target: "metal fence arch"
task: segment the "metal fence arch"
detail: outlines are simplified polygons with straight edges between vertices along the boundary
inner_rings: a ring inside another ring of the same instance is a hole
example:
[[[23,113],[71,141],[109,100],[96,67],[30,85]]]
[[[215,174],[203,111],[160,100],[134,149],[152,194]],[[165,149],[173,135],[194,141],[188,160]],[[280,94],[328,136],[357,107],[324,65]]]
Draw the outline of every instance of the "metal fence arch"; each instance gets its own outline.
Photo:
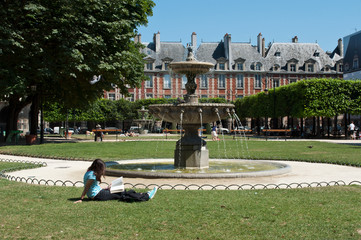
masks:
[[[296,183],[264,184],[240,184],[242,185],[236,184],[225,185],[221,184],[217,185],[205,184],[201,185],[193,184],[188,185],[182,184],[177,184],[173,185],[165,183],[160,185],[154,184],[148,184],[148,185],[141,183],[133,184],[129,183],[125,183],[126,188],[143,188],[150,189],[156,186],[160,189],[165,190],[248,190],[271,189],[293,189],[306,188],[319,187],[342,186],[361,185],[361,181],[356,180],[352,181],[348,184],[341,180],[326,182],[325,181],[308,183],[306,182]],[[14,176],[8,173],[28,168],[43,167],[47,166],[46,162],[34,161],[26,161],[22,160],[8,159],[0,158],[0,162],[8,162],[19,163],[24,164],[24,166],[14,167],[6,169],[0,171],[0,177],[11,181],[22,182],[29,184],[39,185],[56,186],[62,186],[83,187],[83,181],[78,181],[74,182],[69,180],[55,180],[38,179],[30,177],[29,178]]]

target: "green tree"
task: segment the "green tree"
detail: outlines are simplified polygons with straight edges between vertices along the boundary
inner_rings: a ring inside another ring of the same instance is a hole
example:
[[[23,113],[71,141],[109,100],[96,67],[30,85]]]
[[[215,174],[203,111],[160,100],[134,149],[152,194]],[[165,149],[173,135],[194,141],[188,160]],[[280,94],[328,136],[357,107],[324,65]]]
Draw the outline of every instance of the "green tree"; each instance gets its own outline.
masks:
[[[136,35],[138,26],[147,24],[147,17],[152,15],[153,0],[52,0],[25,0],[23,1],[0,1],[0,12],[2,16],[0,22],[0,98],[10,103],[8,109],[16,109],[16,111],[7,111],[8,117],[7,132],[16,128],[16,122],[19,110],[28,103],[32,103],[31,133],[36,134],[38,112],[41,96],[49,101],[59,102],[67,108],[80,107],[86,105],[100,97],[104,90],[109,90],[115,85],[126,95],[128,87],[137,87],[145,78],[143,71],[143,56],[138,49],[142,46],[131,40]],[[101,76],[100,81],[94,84],[90,83],[94,75]],[[36,85],[36,89],[30,87]]]

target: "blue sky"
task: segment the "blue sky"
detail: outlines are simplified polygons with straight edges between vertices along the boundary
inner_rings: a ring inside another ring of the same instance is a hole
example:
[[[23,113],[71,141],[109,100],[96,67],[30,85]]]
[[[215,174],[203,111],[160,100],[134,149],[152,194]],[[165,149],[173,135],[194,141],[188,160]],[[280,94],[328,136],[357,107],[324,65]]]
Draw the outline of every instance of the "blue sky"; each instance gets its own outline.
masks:
[[[233,42],[250,42],[255,46],[257,36],[261,31],[267,46],[269,42],[290,42],[294,36],[298,36],[299,42],[308,43],[317,42],[324,51],[333,51],[337,44],[338,39],[361,30],[361,0],[304,0],[300,1],[284,0],[214,0],[153,0],[156,4],[153,10],[153,16],[149,18],[148,27],[141,27],[137,30],[142,36],[142,42],[152,42],[153,34],[159,31],[161,41],[181,41],[184,45],[190,42],[192,32],[196,32],[198,45],[202,42],[220,42],[226,33],[231,34]]]

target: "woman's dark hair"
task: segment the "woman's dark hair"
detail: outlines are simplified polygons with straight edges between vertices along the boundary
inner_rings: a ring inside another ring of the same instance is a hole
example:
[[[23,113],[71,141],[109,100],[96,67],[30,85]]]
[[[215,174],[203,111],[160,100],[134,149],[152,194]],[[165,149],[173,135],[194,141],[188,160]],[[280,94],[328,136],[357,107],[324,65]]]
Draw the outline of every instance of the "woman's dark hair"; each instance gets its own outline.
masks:
[[[99,159],[95,159],[91,165],[88,169],[88,171],[94,171],[96,178],[97,181],[101,182],[101,176],[104,176],[105,174],[105,170],[106,166],[103,160]]]

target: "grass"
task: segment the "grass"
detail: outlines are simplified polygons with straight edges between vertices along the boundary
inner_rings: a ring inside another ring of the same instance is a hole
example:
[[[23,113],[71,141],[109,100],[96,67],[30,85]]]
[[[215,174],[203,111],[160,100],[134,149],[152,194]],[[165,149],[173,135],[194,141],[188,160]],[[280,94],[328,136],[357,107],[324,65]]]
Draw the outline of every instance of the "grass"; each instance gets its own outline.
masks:
[[[238,159],[242,158],[251,159],[278,159],[294,161],[302,161],[341,164],[356,166],[361,166],[361,160],[359,157],[361,146],[354,145],[340,144],[312,141],[266,141],[252,140],[245,142],[228,139],[225,141],[208,141],[207,146],[208,146],[211,158],[234,158]],[[175,141],[165,141],[149,140],[147,141],[107,142],[58,143],[26,146],[28,145],[20,145],[4,146],[0,147],[0,153],[41,157],[78,158],[91,160],[97,158],[101,158],[107,161],[127,159],[156,158],[173,158],[175,145]]]
[[[155,198],[149,202],[137,203],[126,203],[114,201],[106,202],[84,202],[80,204],[73,204],[73,199],[79,196],[81,189],[73,187],[54,187],[24,184],[0,179],[0,189],[1,193],[0,204],[7,207],[0,208],[0,236],[4,239],[173,239],[326,239],[360,239],[358,232],[361,228],[361,203],[360,198],[361,186],[351,186],[279,190],[209,191],[187,191],[159,190]]]
[[[188,191],[160,190],[152,201],[141,203],[124,203],[115,201],[105,202],[84,202],[80,204],[72,204],[81,193],[81,188],[33,185],[0,179],[0,205],[0,235],[2,239],[173,239],[341,239],[361,239],[361,186],[348,186],[313,188],[289,189],[226,191]],[[175,142],[146,141],[146,142],[72,143],[25,146],[0,146],[1,153],[26,154],[38,156],[83,157],[90,159],[101,157],[107,160],[152,157],[172,157]],[[249,141],[247,155],[253,158],[299,160],[359,165],[361,161],[359,158],[360,146],[313,142],[297,142]],[[235,141],[227,140],[225,144],[228,158],[242,153],[242,146]],[[208,142],[212,158],[224,154],[224,142]],[[8,163],[0,162],[0,170],[15,167],[22,167],[21,163]]]

